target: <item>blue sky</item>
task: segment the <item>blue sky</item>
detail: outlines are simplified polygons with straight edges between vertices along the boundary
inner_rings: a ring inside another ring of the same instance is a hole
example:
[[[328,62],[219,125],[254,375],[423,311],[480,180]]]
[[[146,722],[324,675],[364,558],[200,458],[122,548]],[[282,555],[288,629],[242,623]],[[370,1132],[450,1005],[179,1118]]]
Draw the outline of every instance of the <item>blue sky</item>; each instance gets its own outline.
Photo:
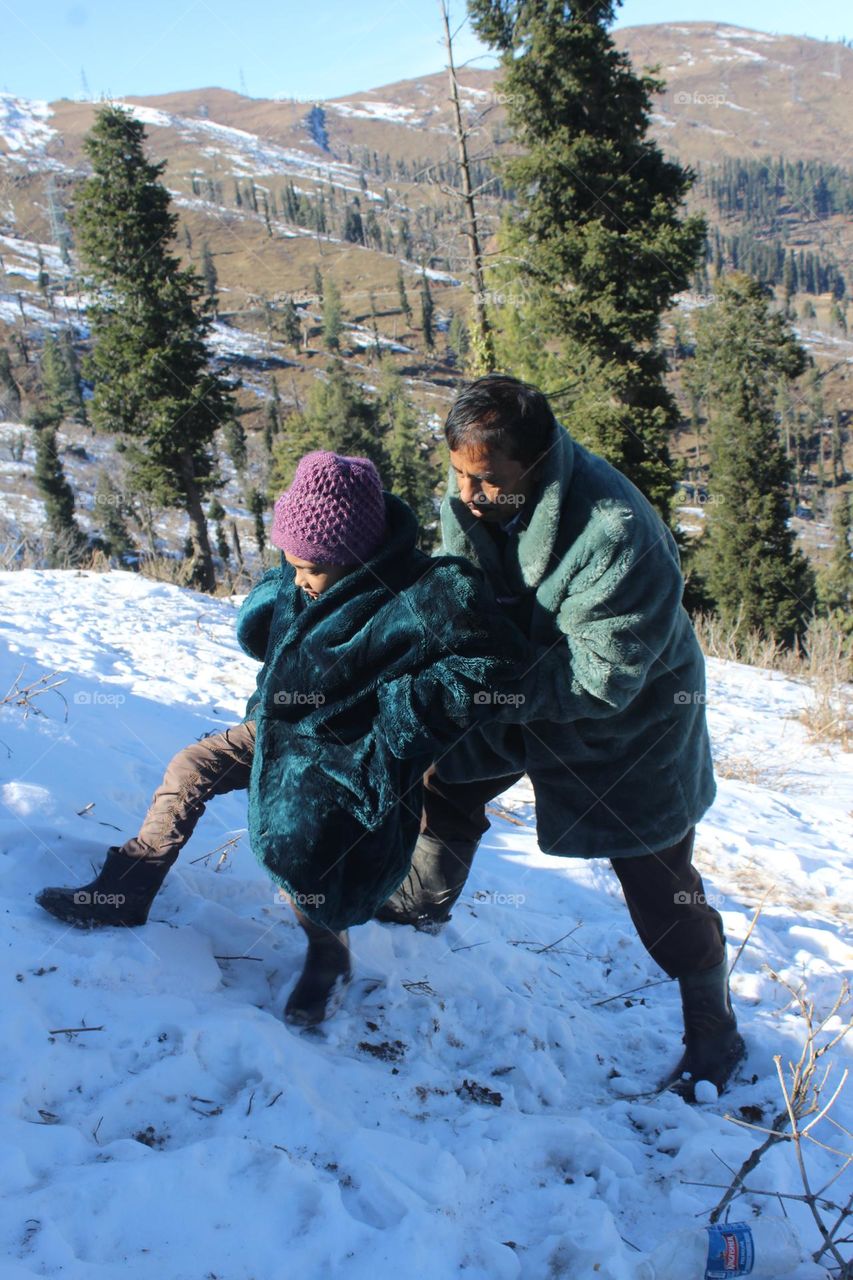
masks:
[[[283,96],[311,100],[332,97],[439,70],[443,65],[437,0],[326,0],[296,4],[291,0],[31,0],[0,0],[0,90],[31,98],[143,95],[214,85],[260,97]],[[847,0],[813,0],[806,8],[797,0],[627,0],[617,12],[617,25],[696,20],[728,22],[763,30],[834,38],[853,37],[853,13]],[[466,26],[458,33],[458,59],[477,58],[477,67],[494,63]],[[462,0],[455,0],[452,12],[460,23],[465,12]]]

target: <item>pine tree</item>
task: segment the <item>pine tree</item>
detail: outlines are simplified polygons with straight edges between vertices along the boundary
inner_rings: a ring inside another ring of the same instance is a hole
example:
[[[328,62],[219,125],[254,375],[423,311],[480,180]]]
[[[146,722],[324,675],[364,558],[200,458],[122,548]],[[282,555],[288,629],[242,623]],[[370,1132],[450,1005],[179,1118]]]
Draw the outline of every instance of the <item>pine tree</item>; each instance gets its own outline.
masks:
[[[0,421],[10,421],[15,422],[19,420],[21,404],[20,388],[14,376],[11,360],[8,350],[4,347],[0,347]]]
[[[202,498],[216,482],[213,443],[216,429],[234,413],[231,388],[209,368],[206,341],[212,322],[203,282],[192,268],[183,269],[170,249],[178,225],[167,188],[159,181],[166,163],[151,164],[144,155],[145,127],[122,109],[109,105],[100,109],[84,145],[94,173],[79,189],[74,218],[80,251],[99,296],[90,309],[94,346],[91,369],[95,385],[92,413],[95,428],[121,437],[126,444],[130,486],[161,505],[182,507],[190,519],[195,583],[208,591],[216,585]]]
[[[292,298],[288,296],[283,304],[280,321],[281,329],[284,340],[294,351],[298,351],[302,337],[302,328],[299,313]]]
[[[101,468],[98,475],[94,499],[95,511],[99,525],[101,541],[107,555],[120,561],[126,556],[133,554],[136,549],[125,520],[122,496],[113,484],[107,472]]]
[[[460,315],[453,313],[448,332],[448,346],[457,365],[463,366],[470,347],[469,332],[464,320]]]
[[[428,550],[433,541],[436,516],[435,489],[439,480],[438,468],[430,460],[431,444],[429,434],[420,427],[417,414],[406,397],[401,377],[386,358],[381,361],[378,397],[379,430],[388,456],[387,469],[384,478],[387,489],[405,500],[415,510],[421,529],[421,545]]]
[[[268,455],[272,452],[274,442],[281,429],[282,421],[281,400],[276,379],[273,377],[271,384],[271,393],[265,409],[264,428],[264,443]]]
[[[207,239],[202,244],[201,271],[205,284],[207,295],[210,300],[214,314],[218,307],[218,276],[211,251]]]
[[[87,540],[76,522],[74,494],[66,478],[58,451],[57,430],[59,420],[53,410],[39,407],[28,415],[27,424],[33,431],[36,454],[34,473],[35,484],[44,501],[46,518],[45,543],[48,549],[47,559],[52,566],[63,567],[67,563],[78,563],[86,550]]]
[[[254,518],[254,535],[259,554],[263,558],[267,540],[264,519],[267,503],[263,493],[257,489],[252,489],[248,496],[248,507]]]
[[[227,565],[230,558],[230,549],[224,527],[224,522],[227,513],[218,498],[214,496],[209,503],[207,515],[209,521],[213,522],[216,542],[217,551],[223,562]]]
[[[313,269],[314,290],[321,303],[324,296],[324,282],[322,274],[316,264]]]
[[[373,341],[369,353],[369,357],[371,364],[381,352],[381,338],[378,326],[378,320],[376,302],[374,291],[370,289],[369,294],[370,317],[371,325],[371,332]]]
[[[246,432],[239,417],[235,414],[226,423],[223,431],[226,450],[237,472],[242,473],[246,468],[248,457]]]
[[[401,309],[408,325],[411,325],[412,315],[412,309],[408,297],[402,268],[398,268],[397,285]]]
[[[38,267],[37,274],[37,280],[38,288],[46,299],[49,298],[50,276],[46,268],[42,251],[40,247],[37,248],[37,263]]]
[[[342,238],[350,243],[365,244],[363,222],[358,197],[355,197],[353,203],[346,208]]]
[[[434,305],[425,270],[422,274],[421,293],[421,324],[423,332],[425,347],[429,350],[434,349],[434,330],[433,325]]]
[[[323,298],[323,335],[326,346],[333,351],[337,351],[340,346],[340,336],[343,329],[341,299],[340,294],[335,282],[330,280],[325,283]]]
[[[59,421],[70,419],[80,422],[85,420],[85,414],[73,350],[67,341],[58,341],[51,333],[44,338],[41,356],[41,375],[42,391],[46,405]]]
[[[390,468],[376,404],[364,395],[339,358],[327,365],[324,379],[313,383],[304,411],[288,416],[287,432],[279,437],[274,446],[270,472],[270,493],[276,495],[289,486],[298,461],[305,453],[320,449],[332,451],[350,456],[366,456],[375,463],[385,483]]]
[[[705,224],[699,216],[683,216],[683,201],[695,175],[665,157],[648,135],[653,94],[663,87],[651,74],[638,75],[607,32],[614,20],[615,0],[599,0],[576,7],[550,0],[469,0],[469,12],[478,35],[500,52],[509,123],[518,153],[499,166],[500,177],[517,192],[518,209],[499,244],[518,267],[507,266],[511,295],[522,301],[501,309],[494,319],[506,329],[498,347],[499,365],[542,386],[572,434],[620,468],[670,521],[674,479],[667,439],[679,421],[678,405],[664,383],[665,355],[659,343],[660,317],[677,293],[687,288],[704,252]],[[519,327],[529,330],[522,361],[515,340]],[[559,347],[557,363],[546,344],[553,338]]]
[[[789,527],[790,466],[781,443],[774,413],[771,377],[793,379],[804,373],[809,359],[782,316],[770,313],[767,288],[743,274],[734,273],[722,278],[717,302],[698,314],[696,341],[696,377],[709,420],[710,498],[706,511],[706,528],[696,559],[722,619],[732,627],[740,611],[744,628],[754,628],[789,645],[804,631],[814,604],[814,576]]]
[[[851,526],[853,522],[853,495],[847,490],[836,495],[832,513],[833,549],[831,559],[818,580],[820,601],[824,610],[842,629],[847,635],[853,635],[853,547],[851,543]]]

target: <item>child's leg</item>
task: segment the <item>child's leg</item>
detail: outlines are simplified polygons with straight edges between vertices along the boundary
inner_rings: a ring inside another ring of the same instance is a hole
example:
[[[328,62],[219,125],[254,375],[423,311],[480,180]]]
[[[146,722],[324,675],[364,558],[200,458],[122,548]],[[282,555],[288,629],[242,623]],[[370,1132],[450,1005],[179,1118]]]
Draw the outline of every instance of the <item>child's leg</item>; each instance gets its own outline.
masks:
[[[210,797],[248,788],[255,743],[255,722],[250,720],[191,744],[176,754],[168,765],[162,782],[156,791],[136,837],[126,842],[122,848],[129,856],[155,857],[171,866],[190,837]]]
[[[297,1026],[313,1026],[321,1023],[331,1010],[331,1003],[336,987],[340,990],[351,979],[351,970],[347,930],[337,933],[312,921],[291,903],[296,917],[307,937],[308,949],[302,973],[287,1002],[284,1015],[286,1021]]]
[[[46,887],[35,900],[56,918],[85,927],[100,925],[140,925],[146,922],[149,909],[168,871],[187,842],[210,797],[248,786],[254,749],[255,722],[245,722],[221,733],[210,736],[181,750],[169,763],[162,784],[156,792],[137,836],[108,850],[106,861],[95,880],[79,889]]]

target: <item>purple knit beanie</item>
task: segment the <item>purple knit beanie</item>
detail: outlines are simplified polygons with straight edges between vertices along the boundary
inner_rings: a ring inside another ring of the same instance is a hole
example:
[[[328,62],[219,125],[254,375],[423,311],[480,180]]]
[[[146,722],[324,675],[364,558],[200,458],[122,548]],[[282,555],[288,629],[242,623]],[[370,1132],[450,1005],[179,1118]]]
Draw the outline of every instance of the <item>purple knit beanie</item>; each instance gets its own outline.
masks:
[[[385,504],[380,476],[374,464],[368,458],[344,456],[328,451],[315,451],[305,455],[298,464],[291,486],[276,502],[271,537],[273,544],[293,556],[319,564],[351,565],[364,562],[372,556],[385,537]]]

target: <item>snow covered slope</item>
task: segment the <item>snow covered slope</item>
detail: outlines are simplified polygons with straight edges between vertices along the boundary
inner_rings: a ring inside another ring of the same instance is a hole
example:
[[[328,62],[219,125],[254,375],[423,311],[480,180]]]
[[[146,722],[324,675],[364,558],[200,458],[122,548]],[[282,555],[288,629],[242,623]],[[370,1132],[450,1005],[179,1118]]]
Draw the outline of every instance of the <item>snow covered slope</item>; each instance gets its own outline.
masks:
[[[779,788],[720,778],[718,800],[698,829],[698,859],[723,914],[734,955],[764,894],[769,896],[732,979],[750,1057],[736,1085],[715,1104],[697,1108],[652,1090],[680,1049],[679,997],[637,942],[609,865],[547,858],[535,848],[529,787],[522,782],[501,799],[465,894],[445,932],[434,937],[375,923],[353,931],[356,976],[343,1007],[321,1031],[298,1035],[281,1023],[281,1009],[303,958],[300,934],[246,845],[244,795],[215,800],[168,879],[143,930],[80,932],[57,923],[32,902],[42,885],[83,883],[108,846],[130,835],[171,754],[195,737],[239,720],[256,671],[233,639],[235,605],[121,573],[25,572],[2,575],[0,691],[56,670],[66,678],[61,690],[36,699],[42,715],[0,706],[0,943],[4,953],[0,1073],[0,1276],[100,1280],[277,1280],[284,1275],[491,1280],[633,1280],[641,1255],[674,1229],[703,1222],[721,1193],[695,1183],[724,1183],[761,1138],[724,1117],[757,1106],[765,1124],[780,1108],[772,1055],[797,1058],[803,1030],[787,993],[767,972],[805,983],[821,1010],[832,1003],[851,952],[844,942],[853,779],[850,757],[808,745],[796,716],[808,694],[796,681],[734,664],[709,662],[709,712],[715,748],[729,760],[750,757]],[[761,1161],[756,1187],[799,1192],[791,1152],[778,1149]],[[809,1251],[818,1238],[803,1205],[786,1202]],[[839,1161],[815,1148],[814,1181],[827,1181]],[[751,1196],[737,1204],[734,1219],[780,1206]],[[850,1096],[832,1114],[851,1128]],[[217,849],[241,836],[219,870]],[[808,1261],[797,1280],[828,1274]]]

